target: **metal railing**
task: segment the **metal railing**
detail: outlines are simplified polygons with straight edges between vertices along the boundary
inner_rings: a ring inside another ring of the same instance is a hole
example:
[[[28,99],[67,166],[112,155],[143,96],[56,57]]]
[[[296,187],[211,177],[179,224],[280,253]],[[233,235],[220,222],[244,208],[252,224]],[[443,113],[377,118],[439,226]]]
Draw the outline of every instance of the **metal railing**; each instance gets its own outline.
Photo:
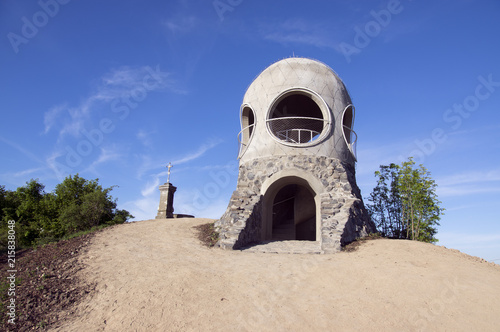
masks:
[[[237,137],[239,144],[239,148],[238,157],[242,157],[241,156],[245,151],[252,136],[255,124],[252,124],[244,128],[238,133]],[[245,139],[244,135],[246,130],[248,130],[248,137]],[[245,141],[245,142],[242,141],[246,140]]]
[[[289,130],[280,131],[275,134],[278,138],[287,142],[299,144],[302,143],[308,143],[314,141],[320,133],[316,131],[307,129],[287,129]]]
[[[286,142],[294,144],[304,144],[314,142],[320,135],[327,121],[323,119],[304,117],[284,117],[282,118],[267,119],[267,124],[272,133],[279,139]],[[238,157],[241,157],[245,151],[252,136],[255,124],[252,124],[242,129],[237,136],[239,147]],[[356,132],[347,126],[343,125],[345,135],[348,147],[356,160],[357,158],[357,140],[358,138]],[[245,131],[247,131],[248,137],[244,137]]]
[[[347,142],[348,147],[350,151],[353,155],[356,160],[357,160],[357,139],[358,139],[357,135],[355,131],[349,127],[345,125],[343,125],[344,130],[344,134]]]
[[[315,141],[320,135],[328,121],[320,118],[304,117],[280,117],[266,120],[269,129],[274,135],[277,138],[285,142],[295,144],[306,144]]]

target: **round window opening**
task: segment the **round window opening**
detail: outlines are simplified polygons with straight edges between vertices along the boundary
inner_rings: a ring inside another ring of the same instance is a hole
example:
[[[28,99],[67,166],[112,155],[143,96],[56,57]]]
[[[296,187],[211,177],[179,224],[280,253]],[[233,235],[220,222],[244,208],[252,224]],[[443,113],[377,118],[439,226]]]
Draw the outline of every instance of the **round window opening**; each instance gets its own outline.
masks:
[[[288,145],[311,145],[318,142],[326,130],[328,121],[325,118],[321,109],[316,101],[312,99],[312,95],[295,91],[277,99],[269,114],[267,121],[267,127],[271,134],[282,143]]]

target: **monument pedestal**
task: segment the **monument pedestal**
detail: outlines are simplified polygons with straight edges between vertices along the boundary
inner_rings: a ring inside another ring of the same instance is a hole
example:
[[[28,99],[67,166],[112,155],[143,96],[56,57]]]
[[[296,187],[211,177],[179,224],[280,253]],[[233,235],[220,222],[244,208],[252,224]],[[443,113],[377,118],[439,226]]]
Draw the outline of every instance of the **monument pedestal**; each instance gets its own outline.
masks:
[[[174,212],[173,204],[174,194],[177,188],[170,183],[166,183],[159,186],[160,194],[160,201],[158,211],[156,218],[157,219],[174,218],[173,212]]]

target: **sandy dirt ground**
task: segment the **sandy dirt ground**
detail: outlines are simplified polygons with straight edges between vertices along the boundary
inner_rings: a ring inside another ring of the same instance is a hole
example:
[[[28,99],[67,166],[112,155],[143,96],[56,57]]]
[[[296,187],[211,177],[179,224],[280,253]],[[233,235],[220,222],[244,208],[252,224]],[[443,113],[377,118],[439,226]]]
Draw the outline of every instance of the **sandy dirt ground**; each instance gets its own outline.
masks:
[[[88,252],[81,257],[81,262],[87,267],[81,272],[87,282],[96,283],[96,291],[79,305],[77,314],[60,323],[56,330],[63,331],[376,331],[500,331],[500,266],[446,248],[417,242],[385,239],[369,241],[361,245],[357,251],[325,255],[273,254],[230,251],[204,247],[197,238],[193,226],[208,222],[210,219],[172,219],[145,221],[122,225],[106,230],[95,237]]]

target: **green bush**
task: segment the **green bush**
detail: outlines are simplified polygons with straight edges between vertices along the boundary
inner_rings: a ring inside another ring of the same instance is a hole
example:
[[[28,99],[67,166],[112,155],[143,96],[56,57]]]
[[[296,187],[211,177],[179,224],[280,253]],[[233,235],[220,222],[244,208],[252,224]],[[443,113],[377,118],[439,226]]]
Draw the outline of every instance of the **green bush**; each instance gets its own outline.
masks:
[[[84,232],[96,227],[123,223],[133,217],[127,210],[117,210],[116,200],[111,197],[110,193],[113,188],[102,188],[97,179],[93,180],[86,180],[78,175],[68,176],[62,183],[58,184],[52,194],[44,191],[45,186],[36,180],[31,180],[15,191],[5,190],[5,186],[0,186],[0,250],[6,250],[8,241],[8,220],[15,220],[16,241],[17,247],[25,247],[57,241],[62,238],[78,232]]]

